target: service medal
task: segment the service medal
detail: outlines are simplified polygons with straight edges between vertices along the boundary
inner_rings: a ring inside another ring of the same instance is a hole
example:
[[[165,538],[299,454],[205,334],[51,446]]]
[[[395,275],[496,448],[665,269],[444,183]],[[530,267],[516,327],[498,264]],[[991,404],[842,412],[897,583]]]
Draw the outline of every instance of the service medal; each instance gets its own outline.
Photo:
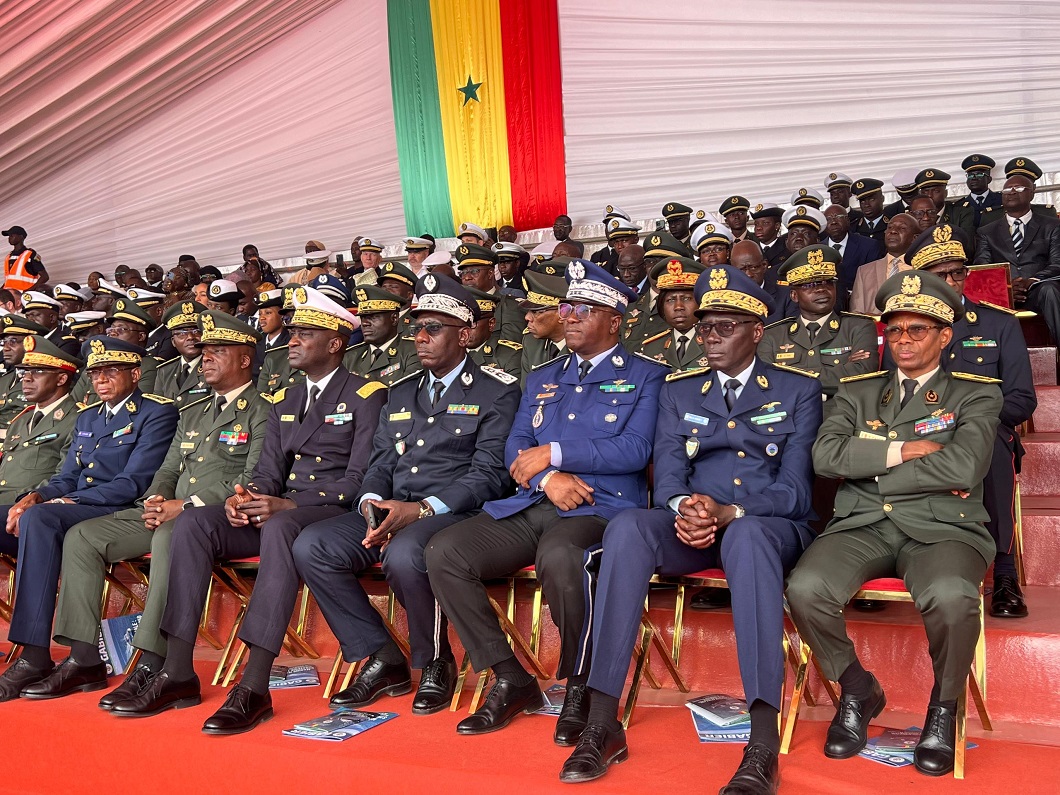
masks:
[[[543,423],[544,419],[543,410],[543,404],[539,404],[534,415],[532,419],[532,426],[535,428],[540,428]]]
[[[694,458],[698,452],[700,443],[698,438],[690,438],[685,441],[685,448],[688,459]]]

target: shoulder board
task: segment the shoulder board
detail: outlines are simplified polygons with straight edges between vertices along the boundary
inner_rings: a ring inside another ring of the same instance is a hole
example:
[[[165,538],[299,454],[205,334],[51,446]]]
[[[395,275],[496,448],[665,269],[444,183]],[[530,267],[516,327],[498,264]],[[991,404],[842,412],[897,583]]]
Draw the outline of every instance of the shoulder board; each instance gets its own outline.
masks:
[[[532,367],[531,369],[535,371],[560,360],[568,356],[570,354],[564,353],[557,356],[552,359],[539,364]]]
[[[413,336],[403,336],[399,339],[411,342],[415,342],[415,337]]]
[[[646,338],[641,341],[641,346],[664,337],[669,333],[669,328],[663,331],[650,337]]]
[[[797,320],[794,316],[790,316],[766,325],[765,328],[770,328],[778,326],[785,324],[789,324]]]
[[[499,339],[498,344],[511,348],[514,350],[521,350],[523,346],[519,343],[506,339]]]
[[[11,419],[9,423],[9,427],[20,417],[33,409],[34,409],[34,404],[29,404],[20,412]]]
[[[366,399],[380,389],[386,389],[386,385],[377,381],[369,381],[369,382],[357,390],[357,395],[363,399]]]
[[[978,302],[981,306],[985,306],[998,311],[1011,315],[1017,315],[1018,313],[1016,310],[986,301],[980,301]]]
[[[78,404],[80,413],[86,411],[89,409],[95,408],[101,405],[103,401],[97,401],[89,404]]]
[[[680,380],[689,377],[702,375],[710,372],[710,367],[705,368],[694,368],[686,370],[674,372],[665,377],[665,382],[670,382]]]
[[[419,370],[412,373],[406,375],[394,382],[390,385],[390,389],[392,389],[400,384],[418,377],[422,375],[423,370]]]
[[[288,388],[284,387],[272,394],[270,398],[269,398],[272,403],[278,403],[285,399]]]
[[[283,350],[289,348],[289,344],[285,344],[276,346],[270,348],[268,352],[271,353],[275,351]]]
[[[871,320],[875,322],[877,319],[876,317],[868,314],[850,312],[846,311],[841,311],[838,313],[842,316],[863,318]]]
[[[979,383],[990,384],[1001,384],[1003,380],[976,374],[961,372],[952,372],[951,376],[957,379]]]
[[[270,404],[274,402],[274,395],[266,392],[258,392],[259,396]],[[281,392],[286,390],[285,387]]]
[[[840,379],[840,383],[846,383],[882,377],[891,375],[891,371],[878,371],[876,372],[847,376]]]
[[[174,401],[168,398],[158,395],[150,393],[144,393],[143,397],[154,402],[165,405],[174,403]]]
[[[359,350],[366,347],[369,343],[362,341],[346,347],[346,351],[352,351]],[[290,346],[282,346],[286,348]],[[272,350],[279,350],[279,348],[275,348],[277,349]]]
[[[522,333],[524,336],[530,333],[528,328],[524,328],[522,332]]]
[[[480,370],[485,374],[504,384],[509,385],[518,381],[518,378],[502,370],[496,368],[485,366],[480,366]]]
[[[205,396],[183,406],[178,409],[182,413],[189,408],[203,403],[209,401],[213,400],[213,394],[209,394]]]
[[[179,355],[166,360],[160,362],[158,366],[160,368],[175,362],[182,357]]]
[[[633,355],[643,360],[651,363],[655,365],[670,369],[671,366],[666,362],[662,362],[658,360],[637,351],[634,351]]]
[[[797,374],[814,379],[820,378],[820,374],[807,370],[782,364],[772,363],[772,367],[780,370]]]

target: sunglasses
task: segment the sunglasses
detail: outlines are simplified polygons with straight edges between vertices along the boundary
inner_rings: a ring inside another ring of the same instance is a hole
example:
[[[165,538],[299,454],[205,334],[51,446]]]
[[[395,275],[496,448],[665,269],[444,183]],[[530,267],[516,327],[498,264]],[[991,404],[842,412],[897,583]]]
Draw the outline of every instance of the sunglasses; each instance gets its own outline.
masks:
[[[418,336],[420,332],[425,332],[432,338],[439,336],[442,332],[443,328],[464,328],[467,326],[456,324],[443,323],[438,321],[426,321],[428,322],[413,323],[410,327],[413,337]]]
[[[761,321],[753,320],[734,321],[728,320],[723,321],[698,323],[697,328],[700,336],[706,338],[714,330],[720,337],[730,337],[735,333],[737,326],[741,325],[758,323]]]

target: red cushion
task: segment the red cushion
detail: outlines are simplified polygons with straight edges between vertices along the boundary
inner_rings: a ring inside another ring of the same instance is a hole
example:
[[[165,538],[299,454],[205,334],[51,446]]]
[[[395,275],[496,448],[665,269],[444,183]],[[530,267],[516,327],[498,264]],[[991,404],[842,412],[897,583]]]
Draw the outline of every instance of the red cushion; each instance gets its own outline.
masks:
[[[970,299],[977,302],[984,300],[1007,308],[1012,308],[1009,296],[1009,266],[1005,263],[995,265],[979,266],[970,270],[965,283],[965,295]]]
[[[907,593],[907,589],[902,579],[898,578],[885,577],[870,580],[866,582],[861,586],[861,590],[887,591],[898,593]]]
[[[223,562],[229,564],[260,564],[260,556],[254,556],[250,557],[229,560]]]
[[[725,574],[721,568],[710,568],[686,576],[707,579],[725,579]]]

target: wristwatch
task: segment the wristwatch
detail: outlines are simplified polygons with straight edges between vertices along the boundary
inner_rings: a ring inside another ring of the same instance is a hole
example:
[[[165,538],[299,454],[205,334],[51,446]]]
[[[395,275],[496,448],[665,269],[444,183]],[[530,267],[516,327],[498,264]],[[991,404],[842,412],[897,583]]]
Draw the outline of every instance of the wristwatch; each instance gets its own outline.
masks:
[[[183,501],[182,506],[182,510],[186,510],[195,507],[195,502],[190,498]]]
[[[742,518],[746,515],[746,511],[742,505],[734,503],[732,506],[734,509],[734,519],[738,519]]]
[[[426,518],[435,515],[435,510],[426,500],[422,500],[418,502],[419,508],[420,506],[419,519]]]

